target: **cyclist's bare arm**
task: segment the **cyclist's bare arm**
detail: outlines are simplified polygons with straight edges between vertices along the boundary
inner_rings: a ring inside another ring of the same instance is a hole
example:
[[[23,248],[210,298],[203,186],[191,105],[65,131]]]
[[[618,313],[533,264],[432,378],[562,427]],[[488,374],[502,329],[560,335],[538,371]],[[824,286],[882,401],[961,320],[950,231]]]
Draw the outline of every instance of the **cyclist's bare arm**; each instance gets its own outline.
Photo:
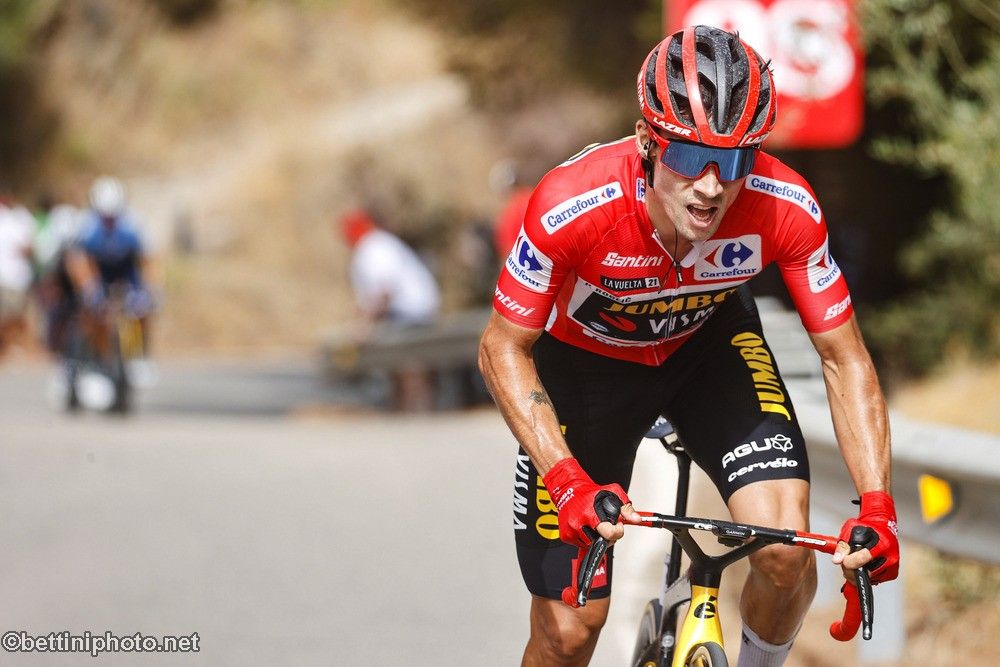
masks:
[[[890,492],[890,438],[886,405],[871,358],[864,343],[856,318],[852,316],[847,322],[831,331],[809,335],[822,360],[823,373],[835,431],[841,453],[859,494],[871,491]],[[843,564],[845,568],[856,569],[871,559],[867,549],[846,557]]]
[[[488,388],[506,422],[522,447],[532,460],[540,475],[544,476],[555,463],[572,455],[561,433],[559,422],[552,404],[537,374],[531,352],[532,346],[542,333],[542,329],[529,329],[511,323],[494,311],[481,339],[479,351],[479,366]]]
[[[511,323],[493,311],[482,338],[479,351],[479,366],[488,388],[506,422],[524,450],[532,460],[540,475],[544,476],[555,463],[572,455],[564,439],[554,407],[537,374],[531,352],[532,346],[542,333],[542,329],[530,329]],[[624,525],[602,522],[597,527],[599,534],[613,542],[624,535]],[[622,508],[622,515],[627,521],[640,519],[629,503]]]
[[[79,291],[83,291],[99,282],[99,273],[95,262],[84,250],[77,248],[71,248],[66,251],[65,261],[67,273],[75,289]]]

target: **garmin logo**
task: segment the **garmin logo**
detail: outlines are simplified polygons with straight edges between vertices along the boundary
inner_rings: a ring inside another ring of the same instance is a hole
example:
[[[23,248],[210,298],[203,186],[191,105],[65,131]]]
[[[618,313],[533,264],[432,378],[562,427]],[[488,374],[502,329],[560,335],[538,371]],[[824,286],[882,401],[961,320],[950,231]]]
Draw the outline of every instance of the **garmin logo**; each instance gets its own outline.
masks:
[[[804,210],[818,224],[821,220],[821,212],[817,203],[806,189],[798,185],[755,175],[751,175],[745,182],[745,188],[768,194],[794,203]]]
[[[540,221],[547,234],[552,234],[588,211],[606,204],[623,196],[623,190],[620,182],[616,181],[606,184],[562,202],[541,216]]]

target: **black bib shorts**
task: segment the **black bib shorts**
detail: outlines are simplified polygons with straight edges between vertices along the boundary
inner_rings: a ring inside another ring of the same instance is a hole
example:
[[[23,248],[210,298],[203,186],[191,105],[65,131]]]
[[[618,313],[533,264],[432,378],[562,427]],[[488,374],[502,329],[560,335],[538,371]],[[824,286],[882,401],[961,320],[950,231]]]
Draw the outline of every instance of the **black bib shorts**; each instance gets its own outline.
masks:
[[[708,474],[726,501],[737,489],[756,481],[793,478],[809,481],[809,467],[804,440],[775,361],[764,339],[759,316],[748,288],[744,285],[715,311],[697,332],[658,368],[606,357],[565,344],[546,333],[537,340],[533,352],[538,374],[553,403],[570,450],[593,480],[601,485],[616,482],[628,490],[637,447],[659,414],[669,418],[694,462]],[[521,573],[531,594],[557,600],[570,583],[572,564],[578,549],[559,540],[555,507],[536,469],[522,449],[516,458],[513,511],[515,539]],[[608,551],[607,577],[596,578],[591,597],[597,599],[610,596],[614,549]]]

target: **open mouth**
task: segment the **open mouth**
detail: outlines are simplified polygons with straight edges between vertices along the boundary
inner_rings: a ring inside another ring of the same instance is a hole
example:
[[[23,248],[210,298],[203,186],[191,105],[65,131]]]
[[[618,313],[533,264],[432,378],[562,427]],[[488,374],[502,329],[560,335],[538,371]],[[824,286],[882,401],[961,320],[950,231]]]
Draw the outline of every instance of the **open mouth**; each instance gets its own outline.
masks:
[[[687,205],[688,213],[696,223],[704,226],[711,223],[715,215],[718,208],[713,206],[709,207],[696,205]]]

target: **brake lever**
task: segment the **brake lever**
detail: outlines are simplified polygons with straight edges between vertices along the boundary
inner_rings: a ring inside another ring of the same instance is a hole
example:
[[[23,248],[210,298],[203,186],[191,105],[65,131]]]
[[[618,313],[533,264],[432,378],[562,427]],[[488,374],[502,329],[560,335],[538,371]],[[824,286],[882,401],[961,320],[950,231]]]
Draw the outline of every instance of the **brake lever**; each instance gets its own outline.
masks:
[[[866,640],[870,640],[873,633],[874,603],[869,571],[864,566],[855,570],[855,583],[846,582],[842,589],[846,602],[843,619],[832,624],[830,628],[830,635],[840,641],[847,641],[854,637],[860,624],[862,631],[862,637]],[[861,549],[873,547],[877,541],[877,537],[871,529],[864,526],[857,526],[852,529],[849,543],[852,553]]]
[[[594,577],[610,546],[610,542],[606,539],[597,534],[596,530],[585,528],[585,532],[593,540],[581,562],[577,574],[576,588],[574,600],[572,587],[563,592],[563,600],[571,606],[578,607],[585,606],[590,593]],[[595,513],[600,521],[614,524],[618,522],[623,504],[616,495],[608,491],[602,491],[596,494],[594,501]],[[572,602],[568,601],[568,596]]]

